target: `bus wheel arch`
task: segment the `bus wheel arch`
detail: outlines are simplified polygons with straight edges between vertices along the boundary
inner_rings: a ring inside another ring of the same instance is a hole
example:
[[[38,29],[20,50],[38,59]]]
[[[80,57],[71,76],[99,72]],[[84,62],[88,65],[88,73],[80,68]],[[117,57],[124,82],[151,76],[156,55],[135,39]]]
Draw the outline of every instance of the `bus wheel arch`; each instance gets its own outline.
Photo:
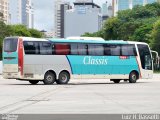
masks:
[[[53,84],[56,80],[56,73],[52,70],[47,70],[49,71],[45,72],[44,77],[44,81],[43,79],[44,84],[49,85],[49,84]]]
[[[130,72],[129,77],[129,83],[136,83],[136,82],[139,78],[139,72],[135,70],[134,70]]]
[[[68,83],[70,79],[70,72],[66,70],[62,70],[59,74],[58,79],[56,81],[57,84],[68,84]]]

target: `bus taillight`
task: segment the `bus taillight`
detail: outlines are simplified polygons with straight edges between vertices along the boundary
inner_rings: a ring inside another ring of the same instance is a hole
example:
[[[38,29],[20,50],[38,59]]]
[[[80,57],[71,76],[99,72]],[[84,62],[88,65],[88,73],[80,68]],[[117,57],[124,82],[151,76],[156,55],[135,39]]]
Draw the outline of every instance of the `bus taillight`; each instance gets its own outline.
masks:
[[[23,43],[22,39],[19,39],[18,48],[18,68],[21,75],[23,75]]]

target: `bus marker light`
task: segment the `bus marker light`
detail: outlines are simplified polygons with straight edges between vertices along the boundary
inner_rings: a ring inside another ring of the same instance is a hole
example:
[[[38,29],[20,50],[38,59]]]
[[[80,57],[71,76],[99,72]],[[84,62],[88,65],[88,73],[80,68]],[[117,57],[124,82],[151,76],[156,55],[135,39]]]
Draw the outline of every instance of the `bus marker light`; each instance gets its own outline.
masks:
[[[126,56],[120,56],[120,59],[128,59],[130,57]]]

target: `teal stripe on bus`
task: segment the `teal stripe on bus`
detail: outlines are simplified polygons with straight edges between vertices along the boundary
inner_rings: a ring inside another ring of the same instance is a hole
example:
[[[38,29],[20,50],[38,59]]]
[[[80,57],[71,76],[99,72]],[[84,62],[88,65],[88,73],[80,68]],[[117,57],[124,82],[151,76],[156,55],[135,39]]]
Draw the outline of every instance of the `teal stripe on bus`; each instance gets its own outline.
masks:
[[[136,56],[131,56],[126,59],[120,59],[120,56],[80,56],[68,55],[67,57],[69,61],[72,71],[73,74],[129,74],[131,71],[136,70],[138,73],[139,71],[138,65],[136,60]]]
[[[104,44],[128,44],[128,42],[127,41],[119,40],[110,40],[104,41],[106,40],[102,41],[104,40],[100,41],[96,40],[71,40],[63,39],[65,40],[55,39],[48,39],[49,41],[59,43],[95,43],[99,44],[97,43]]]
[[[16,52],[3,52],[3,64],[18,64],[18,53]],[[5,59],[7,58],[13,58],[11,59]]]

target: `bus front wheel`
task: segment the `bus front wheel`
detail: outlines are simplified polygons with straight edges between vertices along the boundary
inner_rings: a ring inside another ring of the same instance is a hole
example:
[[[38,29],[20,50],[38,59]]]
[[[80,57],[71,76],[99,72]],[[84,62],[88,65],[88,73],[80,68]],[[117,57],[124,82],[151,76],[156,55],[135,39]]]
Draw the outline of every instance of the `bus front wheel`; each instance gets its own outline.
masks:
[[[47,72],[44,77],[44,80],[43,81],[45,85],[50,85],[54,83],[56,79],[55,75],[51,72]]]
[[[31,80],[28,82],[34,85],[38,83],[40,81],[36,80]]]
[[[63,72],[60,73],[59,78],[60,79],[56,80],[56,83],[59,84],[67,84],[69,82],[70,78],[70,76],[68,72],[63,71]]]
[[[138,78],[138,77],[137,73],[133,71],[133,72],[130,73],[129,78],[129,83],[136,83],[136,82]]]

